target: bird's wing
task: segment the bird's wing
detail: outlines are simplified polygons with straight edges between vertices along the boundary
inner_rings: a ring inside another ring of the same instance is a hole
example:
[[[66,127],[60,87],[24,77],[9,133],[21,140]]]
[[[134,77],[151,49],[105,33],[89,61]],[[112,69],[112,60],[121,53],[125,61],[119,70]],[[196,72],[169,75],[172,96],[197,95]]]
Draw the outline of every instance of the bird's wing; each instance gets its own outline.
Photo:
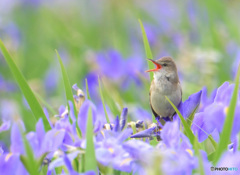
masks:
[[[155,118],[159,117],[159,116],[154,110],[151,103],[151,92],[152,90],[151,89],[154,85],[153,86],[154,82],[153,80],[150,87],[149,96],[149,101],[152,112],[154,114]]]

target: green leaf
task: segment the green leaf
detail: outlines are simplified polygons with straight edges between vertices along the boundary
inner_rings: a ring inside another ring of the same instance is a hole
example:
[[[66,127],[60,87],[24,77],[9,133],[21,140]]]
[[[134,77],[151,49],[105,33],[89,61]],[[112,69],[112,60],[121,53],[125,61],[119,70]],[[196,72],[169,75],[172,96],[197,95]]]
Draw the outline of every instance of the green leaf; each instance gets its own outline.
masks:
[[[101,97],[101,99],[103,106],[104,110],[107,123],[111,124],[110,123],[110,122],[107,112],[104,100],[103,94],[101,88],[100,78],[98,77],[99,88],[99,92]]]
[[[95,155],[95,149],[93,139],[93,129],[92,112],[91,107],[89,107],[88,114],[87,126],[86,141],[87,141],[86,145],[85,162],[85,171],[87,171],[94,170],[96,173],[97,175],[97,163]]]
[[[218,144],[213,138],[212,135],[209,135],[208,138],[211,142],[213,146],[215,149],[216,151]]]
[[[192,123],[192,122],[194,118],[196,112],[198,108],[198,106],[196,106],[192,113],[190,115],[187,119],[188,119],[187,122],[189,126],[190,128]]]
[[[142,33],[143,40],[145,51],[146,57],[150,59],[154,59],[153,58],[150,46],[148,40],[144,27],[140,19],[137,21],[139,21]],[[154,68],[154,64],[150,63],[152,62],[147,61],[148,63],[148,67],[149,69],[153,69]],[[153,78],[153,72],[149,72],[150,79],[152,82]],[[155,117],[152,113],[152,121],[156,120],[155,119]],[[149,90],[149,87],[148,88]]]
[[[34,153],[27,139],[26,140],[26,136],[22,134],[23,142],[24,142],[24,146],[26,154],[26,156],[21,155],[20,158],[20,159],[29,173],[31,175],[35,175],[39,174],[38,169],[39,171],[40,166],[37,165],[39,165],[37,161],[35,160]]]
[[[65,92],[67,100],[67,101],[71,101],[73,105],[75,117],[76,117],[76,121],[78,121],[77,116],[78,116],[77,111],[74,100],[72,91],[72,87],[71,87],[67,73],[64,67],[63,63],[59,54],[57,50],[55,50],[60,64],[63,80],[64,82]],[[79,124],[76,124],[77,130],[78,133],[81,138],[81,131],[78,125]],[[68,103],[68,108],[70,112],[70,107],[68,102],[67,105]],[[70,116],[69,118],[70,122],[72,123]]]
[[[85,81],[87,94],[87,99],[91,100],[90,93],[89,94],[88,82],[86,78]]]
[[[195,154],[197,155],[199,164],[198,170],[200,174],[200,175],[204,175],[205,174],[204,171],[203,161],[202,156],[199,150],[200,149],[195,149]],[[194,147],[197,148],[199,143],[198,143],[197,139],[194,139]]]
[[[58,113],[58,112],[53,109],[40,95],[38,93],[34,92],[35,95],[42,104],[45,105],[46,108],[54,115]]]
[[[209,161],[213,161],[215,157],[215,153],[217,152],[214,152],[208,155],[208,159]]]
[[[35,117],[35,123],[32,124],[35,125],[37,121],[41,118],[43,119],[44,127],[46,131],[50,129],[51,129],[50,125],[44,113],[42,108],[30,87],[22,74],[16,65],[14,61],[8,52],[4,45],[2,41],[0,39],[0,48],[2,51],[2,53],[16,81],[21,90],[29,105]]]
[[[74,101],[72,90],[68,77],[67,73],[64,67],[63,63],[59,54],[57,50],[55,50],[60,64],[62,75],[64,83],[66,97],[67,99],[67,101],[71,101],[73,104],[74,108],[74,112],[75,116],[77,116],[77,112]],[[70,111],[69,103],[68,106],[68,107]],[[71,121],[70,117],[69,118]]]
[[[110,110],[113,114],[115,116],[120,115],[120,111],[116,103],[116,99],[114,97],[115,93],[113,88],[113,90],[110,90],[104,87],[104,85],[102,82],[103,87],[102,85],[103,88],[102,89],[103,96],[106,98],[104,98],[106,101],[106,103],[110,109]]]
[[[222,132],[220,135],[220,139],[213,163],[215,165],[216,165],[220,158],[222,154],[226,149],[227,151],[228,144],[230,140],[232,129],[235,114],[235,110],[238,98],[239,81],[240,77],[240,67],[239,65],[237,75],[236,77],[234,90],[232,96],[230,103],[225,121]]]
[[[190,128],[191,124],[191,123],[195,125],[196,126],[201,130],[207,135],[208,135],[208,138],[206,139],[210,140],[211,143],[215,150],[217,149],[217,142],[213,139],[212,135],[209,135],[208,133],[195,123],[192,123],[192,120],[188,119],[191,117],[187,118],[188,120],[188,124]],[[191,116],[193,114],[192,112]]]
[[[165,97],[174,109],[180,118],[181,121],[188,137],[192,145],[194,145],[194,139],[197,139],[192,132],[192,131],[182,115],[181,114],[179,110],[177,108],[170,100],[166,95]]]
[[[144,27],[140,19],[137,21],[139,21],[142,33],[143,40],[145,51],[146,57],[150,59],[154,59],[153,58],[150,46],[148,40]],[[153,69],[154,68],[154,64],[150,64],[152,63],[148,61],[148,67],[149,69]],[[153,74],[154,73],[150,72],[150,80],[153,80]]]

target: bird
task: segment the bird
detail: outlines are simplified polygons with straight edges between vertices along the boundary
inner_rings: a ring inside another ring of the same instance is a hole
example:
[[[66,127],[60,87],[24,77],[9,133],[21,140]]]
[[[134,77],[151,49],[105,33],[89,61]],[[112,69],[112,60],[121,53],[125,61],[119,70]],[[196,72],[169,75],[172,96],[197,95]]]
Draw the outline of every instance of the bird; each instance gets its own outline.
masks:
[[[146,72],[153,72],[153,79],[150,86],[149,97],[150,105],[152,112],[154,115],[156,120],[162,124],[160,125],[165,125],[166,121],[170,121],[172,120],[175,113],[175,110],[167,100],[166,95],[176,107],[178,107],[182,100],[182,92],[181,83],[180,85],[177,69],[177,67],[174,61],[171,57],[167,56],[166,56],[154,61],[156,60],[150,59],[146,59],[148,60],[155,64],[156,68],[154,69],[147,70]]]

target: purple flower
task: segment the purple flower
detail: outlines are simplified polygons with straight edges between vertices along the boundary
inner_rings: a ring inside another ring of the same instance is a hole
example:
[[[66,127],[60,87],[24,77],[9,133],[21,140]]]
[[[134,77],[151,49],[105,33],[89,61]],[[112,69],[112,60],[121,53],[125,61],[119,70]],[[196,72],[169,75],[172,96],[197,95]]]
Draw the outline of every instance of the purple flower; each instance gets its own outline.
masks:
[[[23,175],[28,174],[24,166],[20,160],[20,155],[9,153],[7,154],[0,155],[0,170],[1,174],[12,175],[21,174]]]
[[[180,150],[191,150],[192,148],[191,144],[190,144],[189,140],[180,130],[179,126],[180,126],[178,121],[176,120],[172,121],[174,122],[167,122],[164,126],[161,132],[162,143],[161,142],[159,146],[163,146],[162,144],[164,144],[168,149],[171,148],[177,151]]]
[[[185,119],[189,117],[196,107],[197,108],[199,106],[201,97],[202,91],[200,91],[196,93],[191,95],[188,99],[183,102],[180,103],[178,108],[180,112]],[[179,118],[178,114],[175,114],[174,118]]]
[[[9,121],[3,121],[3,122],[0,127],[0,133],[4,131],[6,131],[10,128],[11,122]]]
[[[201,142],[207,138],[209,134],[212,134],[214,139],[218,142],[219,135],[222,131],[228,109],[229,104],[231,99],[234,87],[233,83],[231,85],[227,82],[226,82],[218,88],[215,97],[213,101],[210,105],[206,106],[203,111],[196,114],[194,119],[193,122],[192,129],[194,133],[198,135],[198,138],[200,142]],[[232,132],[231,136],[231,140],[233,140],[238,132],[240,131],[240,112],[239,110],[235,110],[235,114]],[[240,109],[240,102],[238,98],[236,109]]]
[[[111,79],[111,80],[118,81],[124,77],[125,73],[125,62],[120,53],[114,50],[111,50],[106,53],[107,54],[100,53],[98,54],[97,61],[99,64],[99,68],[101,73]]]
[[[91,72],[87,74],[85,79],[83,80],[82,84],[85,86],[83,86],[85,90],[83,91],[86,92],[87,92],[86,88],[86,84],[85,80],[86,78],[88,83],[88,88],[91,99],[97,104],[101,102],[101,99],[99,94],[99,90],[98,87],[99,89],[98,80],[98,74],[94,72]]]
[[[11,130],[11,144],[10,149],[12,153],[17,154],[23,154],[25,153],[24,146],[21,134],[25,129],[23,126],[23,124],[20,120],[18,123],[13,123]]]
[[[105,53],[100,53],[98,54],[96,62],[98,62],[98,70],[96,70],[97,73],[108,78],[109,80],[110,78],[112,82],[117,83],[121,85],[122,89],[127,90],[127,87],[134,81],[138,86],[142,85],[142,81],[139,77],[145,65],[145,63],[144,59],[139,59],[139,55],[133,55],[127,59],[123,58],[120,53],[115,50],[110,50]]]
[[[127,119],[128,112],[128,108],[123,108],[120,118],[120,130],[124,130],[123,129],[125,126]]]
[[[129,137],[132,132],[132,129],[126,129],[121,132],[120,133],[111,131],[112,130],[104,130],[102,134],[104,135],[104,139],[103,140],[96,143],[96,157],[99,163],[100,163],[105,166],[111,166],[115,169],[128,172],[131,172],[131,160],[132,160],[129,155],[124,149],[122,145],[122,142]]]
[[[200,103],[199,110],[197,111],[202,112],[205,108],[206,107],[212,103],[213,103],[214,99],[216,95],[217,89],[216,89],[212,92],[210,97],[208,97],[207,92],[207,88],[205,87],[204,86],[202,90],[201,101]]]
[[[39,120],[36,126],[36,132],[29,132],[26,136],[31,145],[36,157],[38,157],[45,153],[51,153],[51,155],[63,144],[66,131],[65,130],[61,130],[53,129],[45,133],[43,124],[42,119],[39,119]]]

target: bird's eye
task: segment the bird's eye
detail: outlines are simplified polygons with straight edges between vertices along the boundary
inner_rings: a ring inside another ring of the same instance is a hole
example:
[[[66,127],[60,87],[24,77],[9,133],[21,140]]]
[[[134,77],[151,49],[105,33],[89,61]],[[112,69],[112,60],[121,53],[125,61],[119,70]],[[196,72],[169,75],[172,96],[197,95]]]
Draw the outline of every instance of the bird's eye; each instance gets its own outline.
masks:
[[[165,63],[162,65],[165,67],[168,65]]]

